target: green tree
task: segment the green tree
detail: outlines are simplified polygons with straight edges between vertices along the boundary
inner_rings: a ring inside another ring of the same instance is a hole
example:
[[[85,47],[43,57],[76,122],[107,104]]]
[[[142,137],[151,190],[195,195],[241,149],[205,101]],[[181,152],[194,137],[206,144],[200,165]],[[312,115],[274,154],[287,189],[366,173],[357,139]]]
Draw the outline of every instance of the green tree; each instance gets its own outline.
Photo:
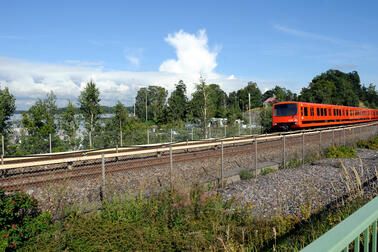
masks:
[[[61,129],[64,136],[64,140],[66,149],[71,150],[76,150],[79,148],[81,140],[78,133],[80,125],[80,117],[78,113],[78,110],[73,103],[69,100],[68,99],[68,104],[64,111],[60,114],[59,120],[59,124],[60,128]]]
[[[269,90],[266,91],[262,96],[262,101],[264,101],[269,98],[275,95],[276,97],[276,102],[292,101],[296,101],[297,99],[297,98],[296,94],[292,93],[291,91],[276,85],[273,89]]]
[[[157,86],[150,86],[147,88],[143,87],[138,90],[135,103],[136,109],[136,114],[139,119],[146,122],[146,106],[147,108],[147,121],[152,120],[156,123],[159,122],[164,115],[163,112],[166,105],[166,100],[168,92],[165,88]]]
[[[188,99],[186,95],[186,87],[185,83],[181,80],[175,85],[175,89],[171,94],[171,95],[168,100],[168,111],[169,115],[172,119],[168,121],[178,122],[176,121],[184,121],[186,118],[188,102]]]
[[[300,96],[300,100],[303,101],[315,102],[319,103],[326,102],[330,104],[344,105],[347,106],[359,106],[359,96],[362,97],[362,95],[359,76],[357,72],[353,72],[348,74],[342,72],[338,70],[328,70],[328,71],[318,76],[314,77],[308,88],[302,89]]]
[[[85,123],[85,127],[89,133],[89,146],[92,147],[92,140],[95,130],[100,118],[102,111],[99,103],[100,101],[99,95],[100,95],[99,89],[97,88],[95,83],[91,80],[92,81],[88,82],[85,88],[81,93],[78,99],[80,106],[80,110],[84,118]]]
[[[260,124],[264,133],[266,133],[270,132],[273,126],[272,125],[272,106],[267,106],[269,107],[265,107],[262,111],[261,109],[260,116]]]
[[[30,107],[30,108],[27,112],[22,114],[22,124],[23,130],[21,140],[21,145],[18,154],[23,154],[46,153],[49,151],[49,133],[52,137],[52,145],[54,151],[61,151],[61,144],[59,138],[56,133],[55,114],[57,109],[56,104],[56,97],[54,93],[50,92],[44,100],[38,99],[34,105]]]
[[[215,106],[214,117],[221,118],[222,118],[226,117],[227,111],[227,106],[226,108],[227,100],[227,94],[222,90],[218,84],[210,84],[209,87],[210,93],[209,91],[209,95],[210,105]]]
[[[251,82],[248,82],[247,86],[237,91],[237,95],[239,102],[239,107],[244,109],[248,106],[249,102],[248,98],[248,94],[250,94],[251,106],[251,108],[260,107],[262,106],[262,96],[261,92],[257,86],[257,83],[253,82],[249,81]]]
[[[15,100],[14,96],[10,93],[7,87],[3,88],[2,90],[0,86],[0,134],[4,136],[5,140],[4,141],[4,148],[7,146],[9,141],[7,136],[11,133],[11,123],[10,119],[13,114],[14,114],[15,110]],[[4,151],[8,152],[8,149]]]

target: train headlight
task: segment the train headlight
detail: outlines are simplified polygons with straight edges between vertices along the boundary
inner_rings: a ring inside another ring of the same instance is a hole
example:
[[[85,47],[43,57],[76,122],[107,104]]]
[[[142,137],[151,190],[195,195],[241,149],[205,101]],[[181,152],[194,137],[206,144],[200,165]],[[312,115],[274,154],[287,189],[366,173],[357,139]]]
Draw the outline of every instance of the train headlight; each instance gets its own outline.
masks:
[[[273,125],[277,125],[277,123],[276,123]]]

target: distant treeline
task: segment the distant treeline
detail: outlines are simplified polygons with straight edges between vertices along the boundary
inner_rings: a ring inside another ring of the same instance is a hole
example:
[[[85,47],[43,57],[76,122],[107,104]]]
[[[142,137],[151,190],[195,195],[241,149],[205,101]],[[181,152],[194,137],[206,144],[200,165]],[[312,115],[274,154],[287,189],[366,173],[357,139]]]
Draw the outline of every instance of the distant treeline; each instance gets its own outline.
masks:
[[[135,100],[135,106],[136,118],[128,114],[134,111],[134,107],[127,107],[119,101],[114,107],[100,106],[100,92],[95,83],[91,80],[77,98],[77,106],[70,101],[65,108],[57,108],[55,95],[52,91],[43,99],[39,99],[26,111],[22,111],[22,117],[19,134],[14,134],[9,118],[15,113],[15,98],[7,88],[0,90],[0,134],[13,137],[6,137],[7,154],[21,155],[48,152],[49,135],[52,134],[53,151],[62,151],[83,148],[116,146],[120,133],[133,137],[131,144],[144,143],[146,129],[150,127],[158,128],[181,127],[189,123],[203,129],[204,136],[208,136],[208,128],[211,118],[226,118],[229,125],[233,125],[238,118],[248,124],[248,118],[244,112],[252,108],[262,107],[264,101],[275,95],[275,102],[288,101],[298,101],[351,106],[364,106],[374,108],[378,107],[378,95],[374,84],[361,85],[359,76],[357,72],[344,73],[337,70],[329,70],[312,79],[308,86],[302,89],[299,95],[277,85],[272,89],[262,93],[255,82],[248,82],[245,87],[227,94],[219,85],[214,83],[209,84],[201,77],[190,100],[187,95],[186,85],[182,80],[178,81],[169,97],[166,88],[159,86],[151,86],[140,88],[137,93]],[[266,107],[260,115],[260,123],[266,131],[271,127],[271,108]],[[101,114],[113,114],[112,118],[101,120]],[[78,133],[81,124],[84,128],[84,132]]]

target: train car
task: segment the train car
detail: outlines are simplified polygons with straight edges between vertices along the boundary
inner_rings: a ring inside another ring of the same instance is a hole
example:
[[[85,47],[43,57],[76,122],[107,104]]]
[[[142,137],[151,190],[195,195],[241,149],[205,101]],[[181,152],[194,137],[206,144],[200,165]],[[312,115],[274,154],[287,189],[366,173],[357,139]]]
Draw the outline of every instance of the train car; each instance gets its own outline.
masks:
[[[378,109],[373,109],[333,105],[299,102],[281,102],[273,105],[273,128],[276,130],[284,130],[305,128],[327,126],[365,122],[378,120]]]

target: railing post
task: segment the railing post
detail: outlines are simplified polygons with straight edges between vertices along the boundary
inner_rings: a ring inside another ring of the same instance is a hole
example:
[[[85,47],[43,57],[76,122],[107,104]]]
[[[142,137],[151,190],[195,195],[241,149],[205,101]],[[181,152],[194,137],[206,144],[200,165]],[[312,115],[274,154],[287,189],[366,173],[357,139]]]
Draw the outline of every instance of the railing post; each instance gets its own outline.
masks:
[[[336,146],[335,145],[334,138],[334,129],[332,129],[332,147]]]
[[[173,140],[173,131],[171,128],[170,133],[170,141],[172,144]]]
[[[238,133],[240,134],[238,134],[240,138],[241,134],[241,123],[237,124],[239,125],[238,129]]]
[[[224,125],[224,138],[228,137],[227,136],[227,134],[226,129],[227,125]]]
[[[52,146],[51,133],[49,133],[49,153],[52,153]]]
[[[123,138],[122,129],[120,132],[120,147],[124,146],[123,145]]]
[[[257,144],[257,138],[255,135],[254,139],[255,143],[255,176],[257,176],[258,164],[258,159],[257,146],[258,142]]]
[[[194,128],[192,127],[191,139],[193,142],[194,138]]]
[[[150,141],[149,140],[149,129],[147,129],[147,143],[148,145]]]
[[[118,155],[118,143],[116,146],[116,152]]]
[[[319,131],[319,157],[321,157],[322,149],[322,144],[321,146],[322,138],[322,131]]]
[[[170,154],[170,188],[172,192],[173,189],[173,158],[172,145],[170,142],[170,150],[169,148]]]
[[[104,153],[101,153],[101,157],[102,161],[101,163],[102,173],[102,192],[106,191],[105,190],[106,183],[105,170],[105,164]]]
[[[344,147],[346,144],[346,139],[345,128],[343,128],[344,140]]]
[[[209,126],[209,137],[211,140],[211,123]]]
[[[2,154],[4,157],[5,153],[5,146],[4,139],[4,135],[2,135]]]
[[[283,137],[283,167],[285,170],[286,164],[286,151],[285,147],[286,149],[285,145],[287,144],[285,144],[286,140],[286,136],[284,134]]]
[[[305,139],[304,132],[302,132],[302,169],[304,166],[305,159],[304,161],[305,157],[304,156],[305,154],[305,149],[304,151],[305,147],[305,141],[304,137]]]
[[[221,173],[220,175],[221,179],[220,177],[221,188],[223,188],[223,179],[224,163],[224,144],[222,140],[221,143]]]

